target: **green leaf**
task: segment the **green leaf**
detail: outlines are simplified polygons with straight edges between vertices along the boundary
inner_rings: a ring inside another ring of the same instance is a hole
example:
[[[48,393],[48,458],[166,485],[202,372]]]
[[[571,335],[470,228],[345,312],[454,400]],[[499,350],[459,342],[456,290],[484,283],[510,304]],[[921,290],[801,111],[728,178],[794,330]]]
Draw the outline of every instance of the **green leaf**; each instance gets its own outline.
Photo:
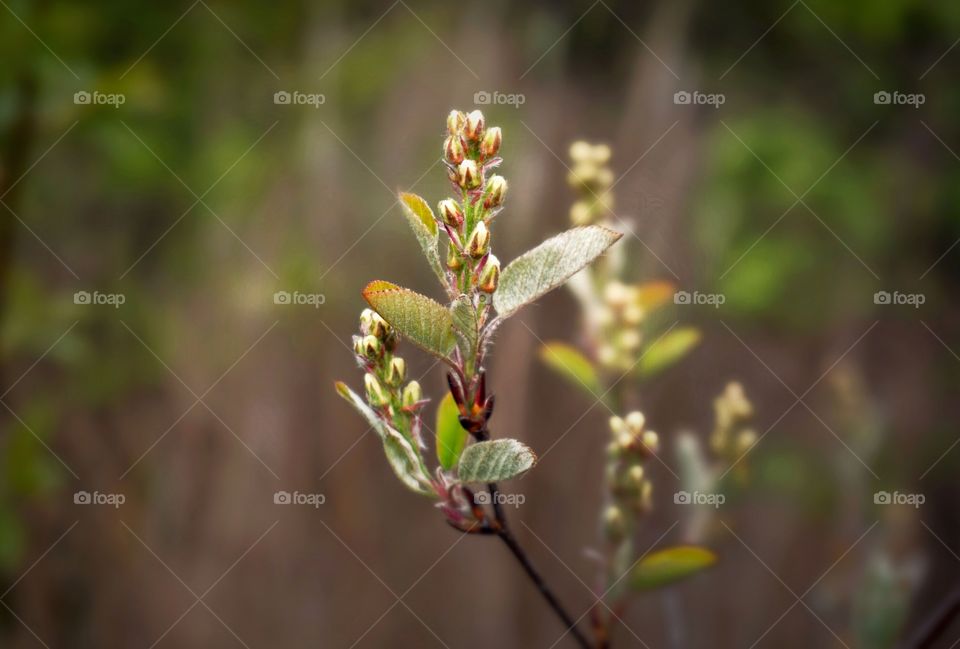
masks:
[[[705,548],[697,546],[675,546],[650,553],[641,559],[633,568],[630,575],[630,582],[633,588],[639,590],[647,590],[659,588],[676,582],[693,575],[710,567],[716,562],[717,558],[713,552]]]
[[[681,327],[670,331],[651,344],[644,353],[638,364],[638,370],[642,377],[649,377],[665,369],[680,360],[694,347],[701,341],[700,331],[693,327]]]
[[[384,281],[376,280],[367,285],[362,293],[367,302],[378,313],[399,333],[429,353],[444,358],[450,354],[455,343],[452,318],[447,308],[433,300],[415,292]]]
[[[593,225],[569,230],[551,238],[514,260],[503,270],[498,288],[493,297],[494,306],[501,317],[507,317],[523,306],[534,301],[563,283],[577,272],[592,262],[621,237],[621,234],[601,226]]]
[[[414,233],[431,268],[440,280],[442,284],[446,285],[446,280],[438,249],[438,226],[432,210],[423,198],[415,194],[400,192],[399,197],[405,217]]]
[[[335,382],[337,393],[356,409],[378,435],[383,443],[385,454],[392,469],[403,484],[415,492],[425,495],[431,495],[435,493],[431,486],[431,481],[424,468],[420,456],[410,443],[381,417],[358,395],[342,382]]]
[[[450,307],[451,316],[455,333],[461,345],[461,351],[465,359],[470,359],[474,357],[479,336],[478,312],[469,297],[462,294]]]
[[[468,433],[461,425],[459,421],[460,412],[451,394],[447,393],[440,403],[436,415],[436,450],[439,463],[443,469],[449,471],[456,465],[462,453],[467,440]]]
[[[464,450],[459,462],[458,475],[462,482],[492,482],[513,478],[529,470],[536,463],[536,454],[528,447],[515,439],[502,439],[498,440],[478,442],[469,446]]]
[[[596,369],[590,360],[573,347],[565,343],[554,341],[542,344],[539,354],[542,362],[566,379],[574,386],[584,391],[593,398],[597,398],[602,390]]]

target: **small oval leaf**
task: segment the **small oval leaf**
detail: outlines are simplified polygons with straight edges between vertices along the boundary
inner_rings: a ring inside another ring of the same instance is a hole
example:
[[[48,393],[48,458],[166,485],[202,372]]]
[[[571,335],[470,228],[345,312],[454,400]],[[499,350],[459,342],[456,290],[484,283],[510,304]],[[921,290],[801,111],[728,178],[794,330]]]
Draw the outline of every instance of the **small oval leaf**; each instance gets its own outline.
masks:
[[[536,463],[536,454],[528,447],[515,439],[501,439],[490,441],[479,442],[469,446],[464,450],[459,462],[458,475],[462,482],[493,482],[513,478],[529,470]]]
[[[542,344],[539,354],[542,362],[569,381],[574,386],[584,391],[592,398],[598,398],[602,390],[596,369],[591,361],[575,348],[565,343],[554,341]]]
[[[438,249],[438,226],[432,210],[423,198],[415,194],[400,192],[399,198],[405,216],[431,268],[442,284],[446,283],[445,276]]]
[[[563,283],[580,270],[591,263],[621,237],[620,233],[598,225],[573,228],[551,238],[517,258],[503,270],[498,288],[493,297],[494,306],[501,317],[507,317],[523,306],[534,301]]]
[[[635,590],[647,590],[659,588],[676,582],[693,575],[710,567],[716,562],[717,556],[711,550],[698,546],[676,546],[649,553],[636,564],[630,573],[630,583]]]
[[[468,433],[461,425],[459,421],[460,412],[451,394],[447,393],[440,403],[436,414],[436,450],[439,463],[443,469],[449,471],[457,464],[467,440]]]
[[[452,318],[448,309],[434,300],[413,291],[382,280],[375,280],[367,285],[362,294],[371,307],[389,323],[400,334],[429,353],[445,358],[449,355],[455,343]]]
[[[337,381],[335,385],[336,391],[360,413],[381,439],[387,460],[394,472],[404,485],[415,492],[424,495],[435,495],[431,482],[418,452],[405,438],[380,416],[358,395],[343,382]]]
[[[639,373],[644,377],[649,377],[663,370],[679,361],[694,347],[700,342],[701,336],[700,331],[693,327],[679,327],[665,334],[655,341],[646,349],[637,366]]]

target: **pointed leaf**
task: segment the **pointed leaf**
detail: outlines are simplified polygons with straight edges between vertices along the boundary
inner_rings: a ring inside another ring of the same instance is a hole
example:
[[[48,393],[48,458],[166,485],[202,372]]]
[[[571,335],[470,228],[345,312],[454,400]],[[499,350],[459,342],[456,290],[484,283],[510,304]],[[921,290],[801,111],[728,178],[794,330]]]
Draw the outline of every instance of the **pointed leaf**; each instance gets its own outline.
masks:
[[[556,341],[551,341],[542,345],[540,349],[540,359],[549,367],[568,380],[571,384],[587,393],[589,397],[597,398],[602,392],[598,375],[596,369],[590,360],[579,351],[568,344]]]
[[[460,412],[451,394],[447,393],[440,403],[436,414],[436,450],[438,459],[442,468],[449,471],[457,464],[467,440],[468,433],[461,425],[459,421]]]
[[[384,281],[377,280],[370,283],[363,291],[363,296],[375,311],[380,315],[399,333],[429,353],[442,357],[447,357],[455,344],[452,319],[447,308],[433,300],[415,292]]]
[[[645,590],[659,588],[676,582],[706,569],[713,565],[717,559],[716,555],[711,551],[705,548],[697,546],[675,546],[650,553],[641,559],[633,568],[630,575],[630,582],[634,589]]]
[[[528,471],[536,463],[536,454],[528,447],[515,439],[500,439],[498,440],[479,442],[468,446],[461,456],[458,469],[458,476],[462,482],[491,482],[509,479]]]
[[[479,334],[478,312],[469,297],[463,295],[453,302],[450,309],[454,330],[461,345],[461,351],[466,359],[472,358],[476,350]]]
[[[438,249],[438,226],[432,210],[423,198],[415,194],[400,192],[399,197],[407,221],[414,233],[431,268],[440,280],[442,284],[446,285],[446,280]]]
[[[569,230],[547,240],[513,261],[503,270],[498,288],[493,297],[494,306],[501,317],[507,317],[523,306],[534,301],[563,283],[577,272],[592,262],[621,237],[621,234],[601,226],[593,225]]]
[[[694,347],[699,343],[701,336],[700,331],[693,327],[680,327],[665,334],[649,346],[644,353],[638,364],[638,370],[641,376],[648,377],[657,373],[679,361]]]
[[[342,382],[338,381],[335,385],[337,392],[360,413],[382,441],[386,457],[394,472],[404,485],[418,493],[431,496],[434,492],[430,485],[431,481],[426,473],[419,455],[409,442],[372,409],[363,399]]]
[[[435,492],[431,486],[431,481],[423,466],[420,456],[410,443],[397,431],[387,425],[384,441],[384,449],[387,459],[399,479],[411,490],[424,495],[433,495]]]

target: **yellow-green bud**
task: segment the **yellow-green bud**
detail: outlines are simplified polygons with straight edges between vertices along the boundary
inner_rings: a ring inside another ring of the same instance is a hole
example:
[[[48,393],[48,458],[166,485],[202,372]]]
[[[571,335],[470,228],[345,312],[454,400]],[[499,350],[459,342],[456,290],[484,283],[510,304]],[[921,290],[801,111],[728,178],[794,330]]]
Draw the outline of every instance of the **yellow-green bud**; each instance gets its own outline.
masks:
[[[370,309],[365,309],[361,314],[360,322],[361,324],[361,331],[365,334],[373,335],[382,340],[390,333],[390,325],[377,313]]]
[[[475,110],[467,114],[464,129],[464,133],[467,139],[471,141],[478,141],[483,137],[484,133],[485,122],[483,114],[480,110]]]
[[[447,130],[450,135],[457,135],[466,123],[466,117],[463,112],[456,110],[452,110],[447,117]]]
[[[490,158],[496,156],[500,148],[502,141],[502,133],[500,127],[490,127],[485,133],[481,145],[481,152],[485,158]]]
[[[459,204],[455,200],[447,198],[441,201],[438,206],[439,213],[443,222],[454,229],[458,229],[463,222],[464,218],[463,212]]]
[[[626,431],[625,422],[621,417],[617,416],[612,416],[609,421],[609,427],[611,432],[615,435],[622,433]]]
[[[454,272],[460,270],[463,266],[463,260],[460,254],[454,245],[450,244],[448,247],[446,261],[447,268]]]
[[[386,405],[389,400],[387,395],[383,389],[380,383],[372,373],[367,373],[364,379],[368,403],[375,407]]]
[[[590,157],[593,148],[586,141],[579,140],[571,144],[569,152],[570,158],[578,162]]]
[[[651,431],[647,431],[643,433],[641,440],[644,446],[652,453],[657,453],[659,449],[659,438],[656,432]]]
[[[643,467],[638,464],[630,467],[627,473],[627,476],[632,485],[639,488],[644,478],[644,472]]]
[[[353,336],[353,349],[355,353],[359,356],[364,356],[364,347],[363,338],[358,336]]]
[[[482,181],[480,171],[475,161],[470,159],[465,159],[457,166],[457,182],[461,188],[469,190],[475,189],[480,186]]]
[[[412,407],[422,400],[422,392],[420,384],[416,381],[412,381],[403,389],[401,398],[403,407]]]
[[[611,543],[618,543],[626,536],[626,519],[621,509],[615,505],[611,505],[604,511],[603,518],[604,531],[607,538]]]
[[[389,385],[394,386],[399,386],[404,380],[406,373],[406,369],[405,360],[400,357],[393,357],[387,369],[386,379]]]
[[[479,259],[489,252],[490,246],[490,232],[485,223],[481,220],[476,226],[468,239],[467,246],[467,253],[474,259]]]
[[[490,254],[481,272],[478,282],[478,289],[486,293],[491,294],[495,292],[499,283],[500,271],[500,263],[496,256]]]
[[[736,441],[738,454],[743,454],[749,451],[754,446],[758,439],[756,432],[752,429],[746,429],[739,433]]]
[[[362,355],[371,360],[378,358],[382,351],[383,347],[380,339],[373,335],[367,335],[362,340]]]
[[[362,332],[367,333],[369,332],[372,326],[373,322],[373,318],[376,314],[372,309],[366,308],[361,312],[360,319],[360,327]]]
[[[498,175],[493,175],[487,183],[485,191],[486,196],[484,200],[484,206],[488,208],[500,206],[503,202],[504,195],[507,189],[507,184],[504,178]]]
[[[632,411],[626,416],[625,423],[628,429],[635,435],[639,435],[642,431],[645,424],[645,416],[639,411]]]
[[[444,142],[444,158],[450,163],[456,165],[463,161],[465,157],[465,151],[459,135],[449,135]]]

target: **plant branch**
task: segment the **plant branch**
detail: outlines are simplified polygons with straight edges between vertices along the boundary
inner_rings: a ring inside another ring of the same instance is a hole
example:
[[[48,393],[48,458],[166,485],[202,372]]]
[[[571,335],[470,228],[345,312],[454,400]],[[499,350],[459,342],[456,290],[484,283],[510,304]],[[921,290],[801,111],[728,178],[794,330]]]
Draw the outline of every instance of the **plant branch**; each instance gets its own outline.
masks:
[[[586,649],[592,649],[591,643],[578,627],[577,623],[567,611],[536,569],[523,548],[511,532],[499,498],[499,489],[495,481],[487,484],[495,518],[493,529],[495,534],[500,538],[512,553],[542,596],[564,624],[568,632],[572,634],[580,646]],[[490,436],[485,423],[474,435],[477,441],[487,441]]]

